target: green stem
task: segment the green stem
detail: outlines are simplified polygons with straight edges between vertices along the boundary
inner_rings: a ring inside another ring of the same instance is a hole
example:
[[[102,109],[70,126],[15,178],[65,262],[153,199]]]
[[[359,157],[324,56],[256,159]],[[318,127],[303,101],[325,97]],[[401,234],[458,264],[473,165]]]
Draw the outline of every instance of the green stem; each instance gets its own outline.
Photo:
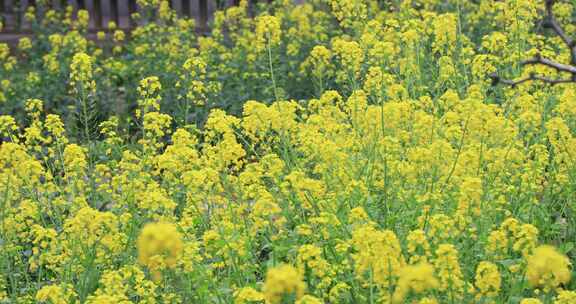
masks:
[[[270,72],[273,85],[275,101],[279,101],[278,93],[274,73],[273,65],[272,60],[271,45],[270,41],[270,37],[267,37],[267,45],[268,57]]]
[[[85,137],[88,142],[90,142],[90,134],[89,130],[88,121],[89,121],[88,117],[87,100],[86,102],[87,97],[85,93],[85,89],[82,85],[81,88],[81,98],[82,112],[84,127]]]

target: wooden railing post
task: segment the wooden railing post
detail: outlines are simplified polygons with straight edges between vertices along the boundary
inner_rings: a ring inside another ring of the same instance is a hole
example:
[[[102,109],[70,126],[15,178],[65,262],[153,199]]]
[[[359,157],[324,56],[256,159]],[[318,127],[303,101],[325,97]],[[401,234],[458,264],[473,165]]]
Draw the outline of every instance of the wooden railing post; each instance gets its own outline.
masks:
[[[15,28],[17,31],[21,30],[22,18],[22,10],[20,0],[14,0],[11,5],[11,13],[14,14],[15,14]]]
[[[190,4],[190,0],[183,0],[181,1],[182,15],[186,17],[190,17],[190,10],[191,8]]]
[[[130,27],[136,26],[132,18],[132,14],[136,13],[137,8],[136,1],[137,0],[128,0],[129,21]]]
[[[93,0],[93,11],[95,29],[98,30],[100,30],[103,26],[102,7],[101,0]]]
[[[0,22],[3,22],[4,20],[4,14],[6,10],[4,1],[6,0],[0,0]],[[6,27],[5,23],[3,26]]]
[[[111,0],[110,3],[111,16],[111,20],[115,23],[117,27],[120,27],[119,20],[119,14],[118,9],[119,11],[118,4],[118,0]]]
[[[207,30],[208,20],[208,5],[207,0],[200,0],[199,3],[200,24],[200,26],[202,31],[206,31]]]

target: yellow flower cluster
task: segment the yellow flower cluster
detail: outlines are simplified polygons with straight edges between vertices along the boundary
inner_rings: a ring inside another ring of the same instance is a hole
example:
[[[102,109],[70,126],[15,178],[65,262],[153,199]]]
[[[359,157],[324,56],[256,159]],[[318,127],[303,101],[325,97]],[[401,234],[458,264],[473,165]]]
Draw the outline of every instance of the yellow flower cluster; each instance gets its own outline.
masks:
[[[306,287],[301,274],[293,267],[289,265],[281,265],[268,270],[263,288],[264,297],[267,303],[274,304],[283,303],[284,299],[290,299],[292,302],[301,299],[304,295]]]
[[[407,266],[400,271],[397,286],[393,296],[393,302],[398,303],[403,303],[405,298],[410,292],[421,293],[428,290],[437,288],[439,284],[434,275],[434,270],[433,266],[427,263]]]
[[[479,297],[485,296],[488,297],[493,297],[497,296],[500,290],[501,286],[501,278],[499,270],[497,265],[493,263],[485,261],[482,261],[478,266],[476,272],[476,286],[479,290]]]
[[[72,59],[72,62],[70,66],[71,71],[70,74],[70,81],[72,89],[79,94],[86,94],[82,92],[90,93],[96,90],[95,83],[93,80],[93,75],[92,58],[85,53],[76,53]]]
[[[363,22],[367,18],[368,14],[368,8],[367,1],[363,0],[331,0],[330,3],[334,16],[336,17],[343,27],[350,27],[359,26],[355,23]]]
[[[70,285],[58,286],[60,285],[50,285],[44,287],[38,291],[35,298],[37,302],[41,303],[54,304],[63,304],[72,303],[76,301],[77,296],[73,291],[73,287]]]
[[[281,26],[279,18],[275,16],[259,16],[256,21],[256,27],[255,31],[256,37],[255,46],[258,51],[261,51],[267,48],[270,48],[279,44],[281,40]]]
[[[183,250],[183,245],[181,233],[177,229],[175,225],[168,223],[153,223],[145,226],[142,230],[137,240],[138,254],[138,259],[139,263],[147,267],[152,272],[155,279],[159,281],[162,270],[171,269],[175,268],[179,260],[182,256]]]
[[[161,97],[159,94],[162,88],[159,78],[156,76],[153,76],[142,79],[139,84],[138,91],[140,98],[138,101],[138,104],[141,109],[137,109],[136,116],[141,117],[145,113],[152,111],[158,111],[160,108]]]
[[[550,290],[555,288],[562,284],[568,283],[571,279],[572,273],[570,260],[565,256],[557,252],[554,247],[546,246],[540,246],[534,250],[532,255],[527,260],[527,267],[526,276],[531,285],[535,287],[542,287],[546,290]]]

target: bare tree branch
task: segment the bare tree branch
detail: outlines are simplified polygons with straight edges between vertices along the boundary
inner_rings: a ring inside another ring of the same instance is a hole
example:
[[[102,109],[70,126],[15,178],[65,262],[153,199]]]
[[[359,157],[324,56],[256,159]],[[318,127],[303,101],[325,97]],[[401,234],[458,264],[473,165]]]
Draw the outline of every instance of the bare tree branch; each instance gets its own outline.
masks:
[[[553,6],[556,1],[554,0],[545,0],[546,12],[546,17],[543,24],[545,27],[553,29],[556,34],[563,40],[567,47],[571,49],[574,47],[574,42],[572,38],[568,37],[558,22],[553,13]]]
[[[492,85],[503,84],[515,87],[520,84],[530,81],[540,81],[552,85],[560,84],[565,83],[571,83],[575,81],[571,78],[558,78],[554,79],[545,77],[532,73],[527,77],[516,80],[503,79],[499,77],[496,73],[493,73],[488,76],[492,79]]]
[[[555,61],[545,58],[544,58],[539,54],[538,54],[531,59],[529,59],[522,62],[521,61],[521,65],[534,65],[539,64],[547,66],[552,68],[558,71],[559,72],[566,72],[574,74],[576,74],[576,66],[575,66],[559,63]]]
[[[553,85],[563,83],[567,83],[576,82],[576,41],[567,35],[557,20],[553,13],[553,7],[557,0],[545,0],[545,7],[546,15],[542,23],[544,27],[552,29],[556,35],[560,37],[570,52],[571,57],[570,64],[563,64],[550,59],[544,58],[539,54],[530,59],[525,60],[521,62],[521,66],[532,65],[543,65],[554,69],[558,72],[566,72],[571,74],[571,77],[565,79],[561,78],[553,79],[531,73],[529,77],[524,78],[517,80],[502,79],[495,73],[488,75],[492,80],[492,85],[503,84],[515,87],[516,86],[522,83],[530,81],[539,81]]]

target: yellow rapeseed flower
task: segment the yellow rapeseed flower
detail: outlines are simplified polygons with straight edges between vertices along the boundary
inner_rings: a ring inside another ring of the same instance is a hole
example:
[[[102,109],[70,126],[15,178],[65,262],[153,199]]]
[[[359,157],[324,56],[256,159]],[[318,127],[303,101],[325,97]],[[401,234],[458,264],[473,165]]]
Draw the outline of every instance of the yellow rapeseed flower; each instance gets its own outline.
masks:
[[[264,297],[267,303],[274,304],[282,303],[283,299],[286,298],[294,300],[297,300],[303,297],[306,287],[306,285],[303,280],[302,274],[299,273],[297,269],[290,265],[285,264],[269,269],[266,276],[263,288]]]
[[[158,222],[147,224],[141,231],[137,241],[138,253],[138,260],[140,264],[146,266],[151,272],[155,280],[159,280],[161,276],[161,271],[167,269],[174,269],[182,255],[183,251],[183,246],[182,235],[174,224]]]
[[[396,289],[393,295],[393,303],[404,303],[405,298],[411,292],[418,294],[428,290],[437,288],[439,286],[439,282],[434,275],[434,268],[429,263],[419,263],[421,264],[407,266],[401,269],[399,273],[399,277]]]
[[[527,259],[527,267],[526,274],[528,281],[532,287],[542,287],[546,290],[550,290],[556,288],[561,284],[565,284],[569,282],[572,274],[571,269],[571,262],[566,256],[558,252],[553,246],[543,245],[536,248],[533,252]]]

